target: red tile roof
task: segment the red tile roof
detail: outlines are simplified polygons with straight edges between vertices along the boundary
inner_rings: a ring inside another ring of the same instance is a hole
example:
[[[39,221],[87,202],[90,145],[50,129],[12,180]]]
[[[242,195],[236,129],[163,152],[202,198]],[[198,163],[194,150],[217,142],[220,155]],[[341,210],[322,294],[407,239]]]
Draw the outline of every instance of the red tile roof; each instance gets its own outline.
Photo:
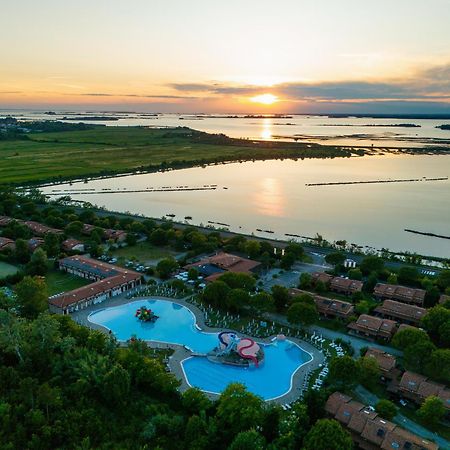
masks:
[[[374,358],[377,362],[379,367],[382,371],[387,372],[395,368],[396,364],[396,358],[392,355],[374,347],[370,347],[365,354],[365,358]]]
[[[378,283],[374,289],[374,295],[378,297],[383,298],[401,301],[401,302],[412,303],[422,305],[424,301],[426,292],[425,290],[406,287],[405,286],[388,284]]]
[[[374,311],[378,314],[385,316],[393,317],[401,321],[401,320],[410,321],[414,323],[419,323],[422,318],[426,315],[427,311],[426,309],[413,305],[411,305],[391,300],[385,300],[382,305],[377,307]]]

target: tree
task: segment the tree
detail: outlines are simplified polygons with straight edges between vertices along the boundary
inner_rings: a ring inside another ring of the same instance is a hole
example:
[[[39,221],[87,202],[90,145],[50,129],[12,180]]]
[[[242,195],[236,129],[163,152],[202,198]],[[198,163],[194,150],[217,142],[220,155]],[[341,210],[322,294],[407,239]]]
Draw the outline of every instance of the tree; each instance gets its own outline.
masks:
[[[305,441],[304,450],[352,450],[353,448],[353,442],[349,433],[343,429],[341,425],[336,420],[330,419],[322,419],[317,421],[305,437]]]
[[[398,284],[398,279],[396,274],[395,273],[391,273],[388,277],[387,279],[387,283],[389,284],[393,284],[394,285]]]
[[[191,280],[197,280],[199,276],[199,271],[195,267],[191,267],[188,271],[188,278]]]
[[[21,313],[24,317],[31,318],[37,317],[38,314],[47,310],[48,306],[48,296],[47,287],[43,278],[26,276],[23,280],[16,285],[15,289],[17,296],[17,301]]]
[[[399,269],[398,274],[398,281],[400,284],[413,285],[417,284],[419,276],[419,273],[417,269],[413,267],[408,266],[404,266]]]
[[[294,242],[290,242],[285,248],[285,253],[288,253],[293,255],[296,260],[300,259],[304,254],[304,250],[301,244]]]
[[[450,270],[442,270],[439,274],[437,278],[436,282],[440,289],[444,291],[448,288],[450,287]]]
[[[312,278],[310,274],[306,272],[304,272],[300,275],[299,284],[299,288],[302,289],[308,289],[311,287],[312,283]]]
[[[312,304],[303,302],[294,302],[289,308],[287,312],[287,318],[290,323],[295,324],[299,324],[303,326],[307,326],[311,325],[317,321],[319,317],[316,306]]]
[[[80,237],[83,229],[83,223],[78,220],[70,222],[65,228],[65,231],[67,235],[75,237]]]
[[[417,412],[419,416],[427,425],[432,426],[436,426],[444,416],[446,412],[445,407],[441,399],[435,396],[428,396]]]
[[[323,293],[327,291],[327,287],[325,283],[322,281],[320,280],[315,283],[315,291],[318,293]]]
[[[427,331],[435,342],[440,341],[440,334],[441,326],[450,321],[450,310],[440,305],[436,305],[428,310],[426,315],[422,319],[421,324]],[[445,328],[442,329],[445,330]]]
[[[30,250],[28,244],[28,242],[22,239],[17,239],[15,242],[15,247],[14,256],[16,260],[20,263],[24,264],[28,262],[30,259]]]
[[[288,289],[286,287],[278,285],[274,285],[273,287],[272,285],[271,291],[274,301],[276,310],[279,312],[283,311],[290,298]]]
[[[360,380],[360,375],[361,371],[359,363],[351,357],[347,355],[340,357],[336,357],[332,359],[329,365],[329,376],[330,382],[337,386],[339,388],[345,388],[349,389],[357,384]]]
[[[280,262],[280,267],[285,270],[289,270],[295,262],[296,258],[295,257],[292,253],[285,253],[284,257],[283,255]]]
[[[344,253],[340,252],[332,252],[334,253],[330,253],[325,256],[325,261],[329,264],[333,265],[334,266],[342,265],[346,259],[346,255]]]
[[[313,305],[315,305],[315,302],[313,296],[305,293],[306,294],[301,294],[292,298],[292,303],[300,302],[301,303],[305,303]]]
[[[171,257],[163,259],[157,263],[156,269],[158,272],[161,279],[165,279],[169,278],[172,273],[178,268],[178,263],[174,258]]]
[[[250,296],[248,292],[242,289],[231,289],[228,293],[225,303],[228,310],[235,313],[241,310],[250,303]]]
[[[31,275],[38,275],[42,276],[46,274],[48,270],[48,261],[46,252],[42,248],[38,248],[32,255],[30,260],[26,267],[27,273]]]
[[[252,291],[255,287],[256,281],[254,277],[250,275],[245,273],[231,272],[226,272],[218,278],[227,284],[231,288],[238,288],[243,289],[248,291]]]
[[[259,256],[261,251],[261,247],[259,242],[254,240],[250,240],[245,243],[244,248],[245,253],[251,258],[255,258]]]
[[[363,276],[361,270],[358,268],[353,268],[355,269],[350,269],[348,272],[348,277],[353,280],[357,280],[361,281]]]
[[[426,365],[425,370],[426,375],[437,381],[441,381],[447,384],[450,384],[450,349],[447,348],[443,349],[438,349],[432,352],[428,360]]]
[[[167,232],[160,228],[158,228],[151,232],[151,233],[149,237],[149,241],[153,244],[158,246],[162,246],[167,244],[168,243]]]
[[[275,310],[275,305],[273,297],[269,294],[265,292],[260,292],[251,296],[249,300],[249,304],[252,309],[257,313],[272,312]]]
[[[207,285],[203,292],[203,300],[208,304],[214,307],[223,308],[225,304],[226,299],[230,290],[230,288],[227,284],[220,280],[217,280],[212,283]]]
[[[234,436],[241,432],[261,425],[263,417],[263,403],[260,398],[248,392],[243,384],[236,383],[230,383],[221,395],[218,404],[216,416],[222,428],[227,436]]]
[[[404,364],[407,369],[417,372],[423,373],[426,367],[430,360],[431,356],[433,352],[436,348],[432,342],[428,341],[423,341],[408,346],[404,351],[403,358],[404,356]]]
[[[392,421],[393,419],[397,414],[397,408],[394,403],[386,399],[383,399],[379,400],[375,407],[376,412],[382,417],[387,420]]]
[[[56,257],[59,253],[60,251],[60,247],[61,239],[60,235],[53,233],[46,233],[44,239],[44,248],[48,256],[52,257]]]
[[[134,233],[130,233],[130,232],[126,234],[126,243],[128,246],[132,246],[136,245],[137,241],[137,235]]]
[[[366,275],[367,275],[372,272],[378,273],[382,271],[384,267],[384,262],[382,258],[375,256],[366,256],[361,262],[360,267],[361,271]]]
[[[396,333],[393,338],[391,342],[393,346],[401,350],[405,350],[408,346],[413,345],[420,342],[428,342],[430,341],[429,337],[426,332],[420,329],[413,327],[409,328],[406,328]]]
[[[360,376],[361,384],[369,389],[371,389],[377,385],[380,380],[381,373],[380,370],[379,365],[375,358],[369,357],[364,357],[359,360],[360,366],[360,371],[361,375]]]
[[[182,395],[182,404],[186,411],[190,414],[200,414],[200,413],[208,410],[211,406],[211,402],[201,390],[197,388],[188,388]]]
[[[238,433],[228,448],[230,450],[262,450],[266,449],[264,437],[260,435],[256,430],[251,430]]]

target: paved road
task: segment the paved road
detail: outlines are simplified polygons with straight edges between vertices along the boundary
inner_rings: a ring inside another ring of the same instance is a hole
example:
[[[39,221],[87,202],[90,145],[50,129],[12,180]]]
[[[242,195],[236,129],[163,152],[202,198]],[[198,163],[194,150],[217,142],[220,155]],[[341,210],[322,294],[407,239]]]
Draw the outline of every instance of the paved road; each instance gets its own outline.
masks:
[[[420,436],[425,439],[432,440],[439,445],[441,450],[450,449],[450,442],[443,438],[437,434],[432,432],[401,414],[397,414],[393,421],[403,428],[404,428],[413,433]],[[362,386],[358,386],[354,391],[360,396],[364,403],[369,405],[374,406],[378,403],[379,399],[376,395],[373,394]]]

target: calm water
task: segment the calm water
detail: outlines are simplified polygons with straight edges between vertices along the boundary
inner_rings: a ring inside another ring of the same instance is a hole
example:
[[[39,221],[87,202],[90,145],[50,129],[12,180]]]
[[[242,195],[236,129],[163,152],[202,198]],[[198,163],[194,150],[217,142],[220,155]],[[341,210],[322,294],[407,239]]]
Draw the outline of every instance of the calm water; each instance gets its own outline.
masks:
[[[76,199],[88,201],[118,211],[128,211],[158,218],[166,214],[175,214],[175,220],[183,221],[185,216],[193,216],[191,223],[199,225],[211,221],[230,224],[229,230],[269,237],[286,239],[285,233],[313,237],[317,232],[330,241],[344,239],[351,243],[399,251],[406,250],[428,255],[450,257],[450,240],[416,235],[405,232],[405,228],[450,236],[450,181],[328,186],[305,187],[306,183],[385,179],[402,179],[450,176],[450,156],[401,156],[387,155],[358,158],[313,159],[298,161],[287,160],[223,165],[161,173],[138,175],[57,186],[60,189],[141,189],[149,187],[218,185],[217,190],[207,191],[104,194],[72,196]],[[256,232],[257,228],[275,231],[271,234]],[[46,187],[43,192],[49,193],[56,187]]]
[[[105,115],[120,118],[116,121],[88,121],[94,123],[110,126],[129,126],[133,125],[154,126],[185,126],[207,132],[218,133],[224,133],[232,137],[256,139],[275,139],[290,140],[295,136],[301,142],[317,142],[325,144],[350,145],[365,145],[407,147],[430,145],[450,145],[450,131],[439,130],[436,126],[444,124],[450,124],[450,120],[388,119],[360,118],[335,118],[323,116],[294,116],[287,118],[267,118],[263,119],[249,118],[215,118],[207,116],[200,119],[192,115],[162,114],[153,117],[137,113],[103,113]],[[0,111],[0,117],[10,114],[23,119],[34,119],[60,120],[64,117],[75,113],[59,112],[55,115],[47,115],[42,112],[30,111]],[[421,125],[416,128],[400,128],[388,126],[406,123]],[[86,116],[86,113],[77,113],[76,116]],[[99,117],[102,113],[88,113]]]
[[[142,300],[115,307],[108,308],[92,313],[89,317],[89,321],[109,328],[119,340],[127,340],[133,335],[145,340],[152,340],[167,343],[185,345],[196,352],[206,353],[214,349],[219,344],[217,333],[206,333],[198,330],[195,326],[195,318],[191,311],[183,306],[169,301],[157,300]],[[183,369],[189,384],[208,392],[221,393],[229,383],[238,382],[245,384],[249,391],[260,396],[266,400],[280,396],[290,391],[292,376],[300,366],[311,360],[311,355],[290,341],[283,341],[264,346],[265,360],[258,368],[251,368],[235,367],[213,363],[202,357],[192,357],[182,362]],[[154,323],[143,323],[134,317],[136,309],[143,305],[153,310],[160,318]]]

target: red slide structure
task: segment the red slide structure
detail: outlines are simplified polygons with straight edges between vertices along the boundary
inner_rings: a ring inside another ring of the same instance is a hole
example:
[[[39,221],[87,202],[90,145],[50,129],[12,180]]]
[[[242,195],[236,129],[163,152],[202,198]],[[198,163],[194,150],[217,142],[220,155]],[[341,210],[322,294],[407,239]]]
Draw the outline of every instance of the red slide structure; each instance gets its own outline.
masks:
[[[258,367],[258,361],[256,355],[260,348],[256,342],[249,338],[242,338],[239,342],[237,346],[237,350],[239,355],[243,358],[252,360],[256,367]]]

